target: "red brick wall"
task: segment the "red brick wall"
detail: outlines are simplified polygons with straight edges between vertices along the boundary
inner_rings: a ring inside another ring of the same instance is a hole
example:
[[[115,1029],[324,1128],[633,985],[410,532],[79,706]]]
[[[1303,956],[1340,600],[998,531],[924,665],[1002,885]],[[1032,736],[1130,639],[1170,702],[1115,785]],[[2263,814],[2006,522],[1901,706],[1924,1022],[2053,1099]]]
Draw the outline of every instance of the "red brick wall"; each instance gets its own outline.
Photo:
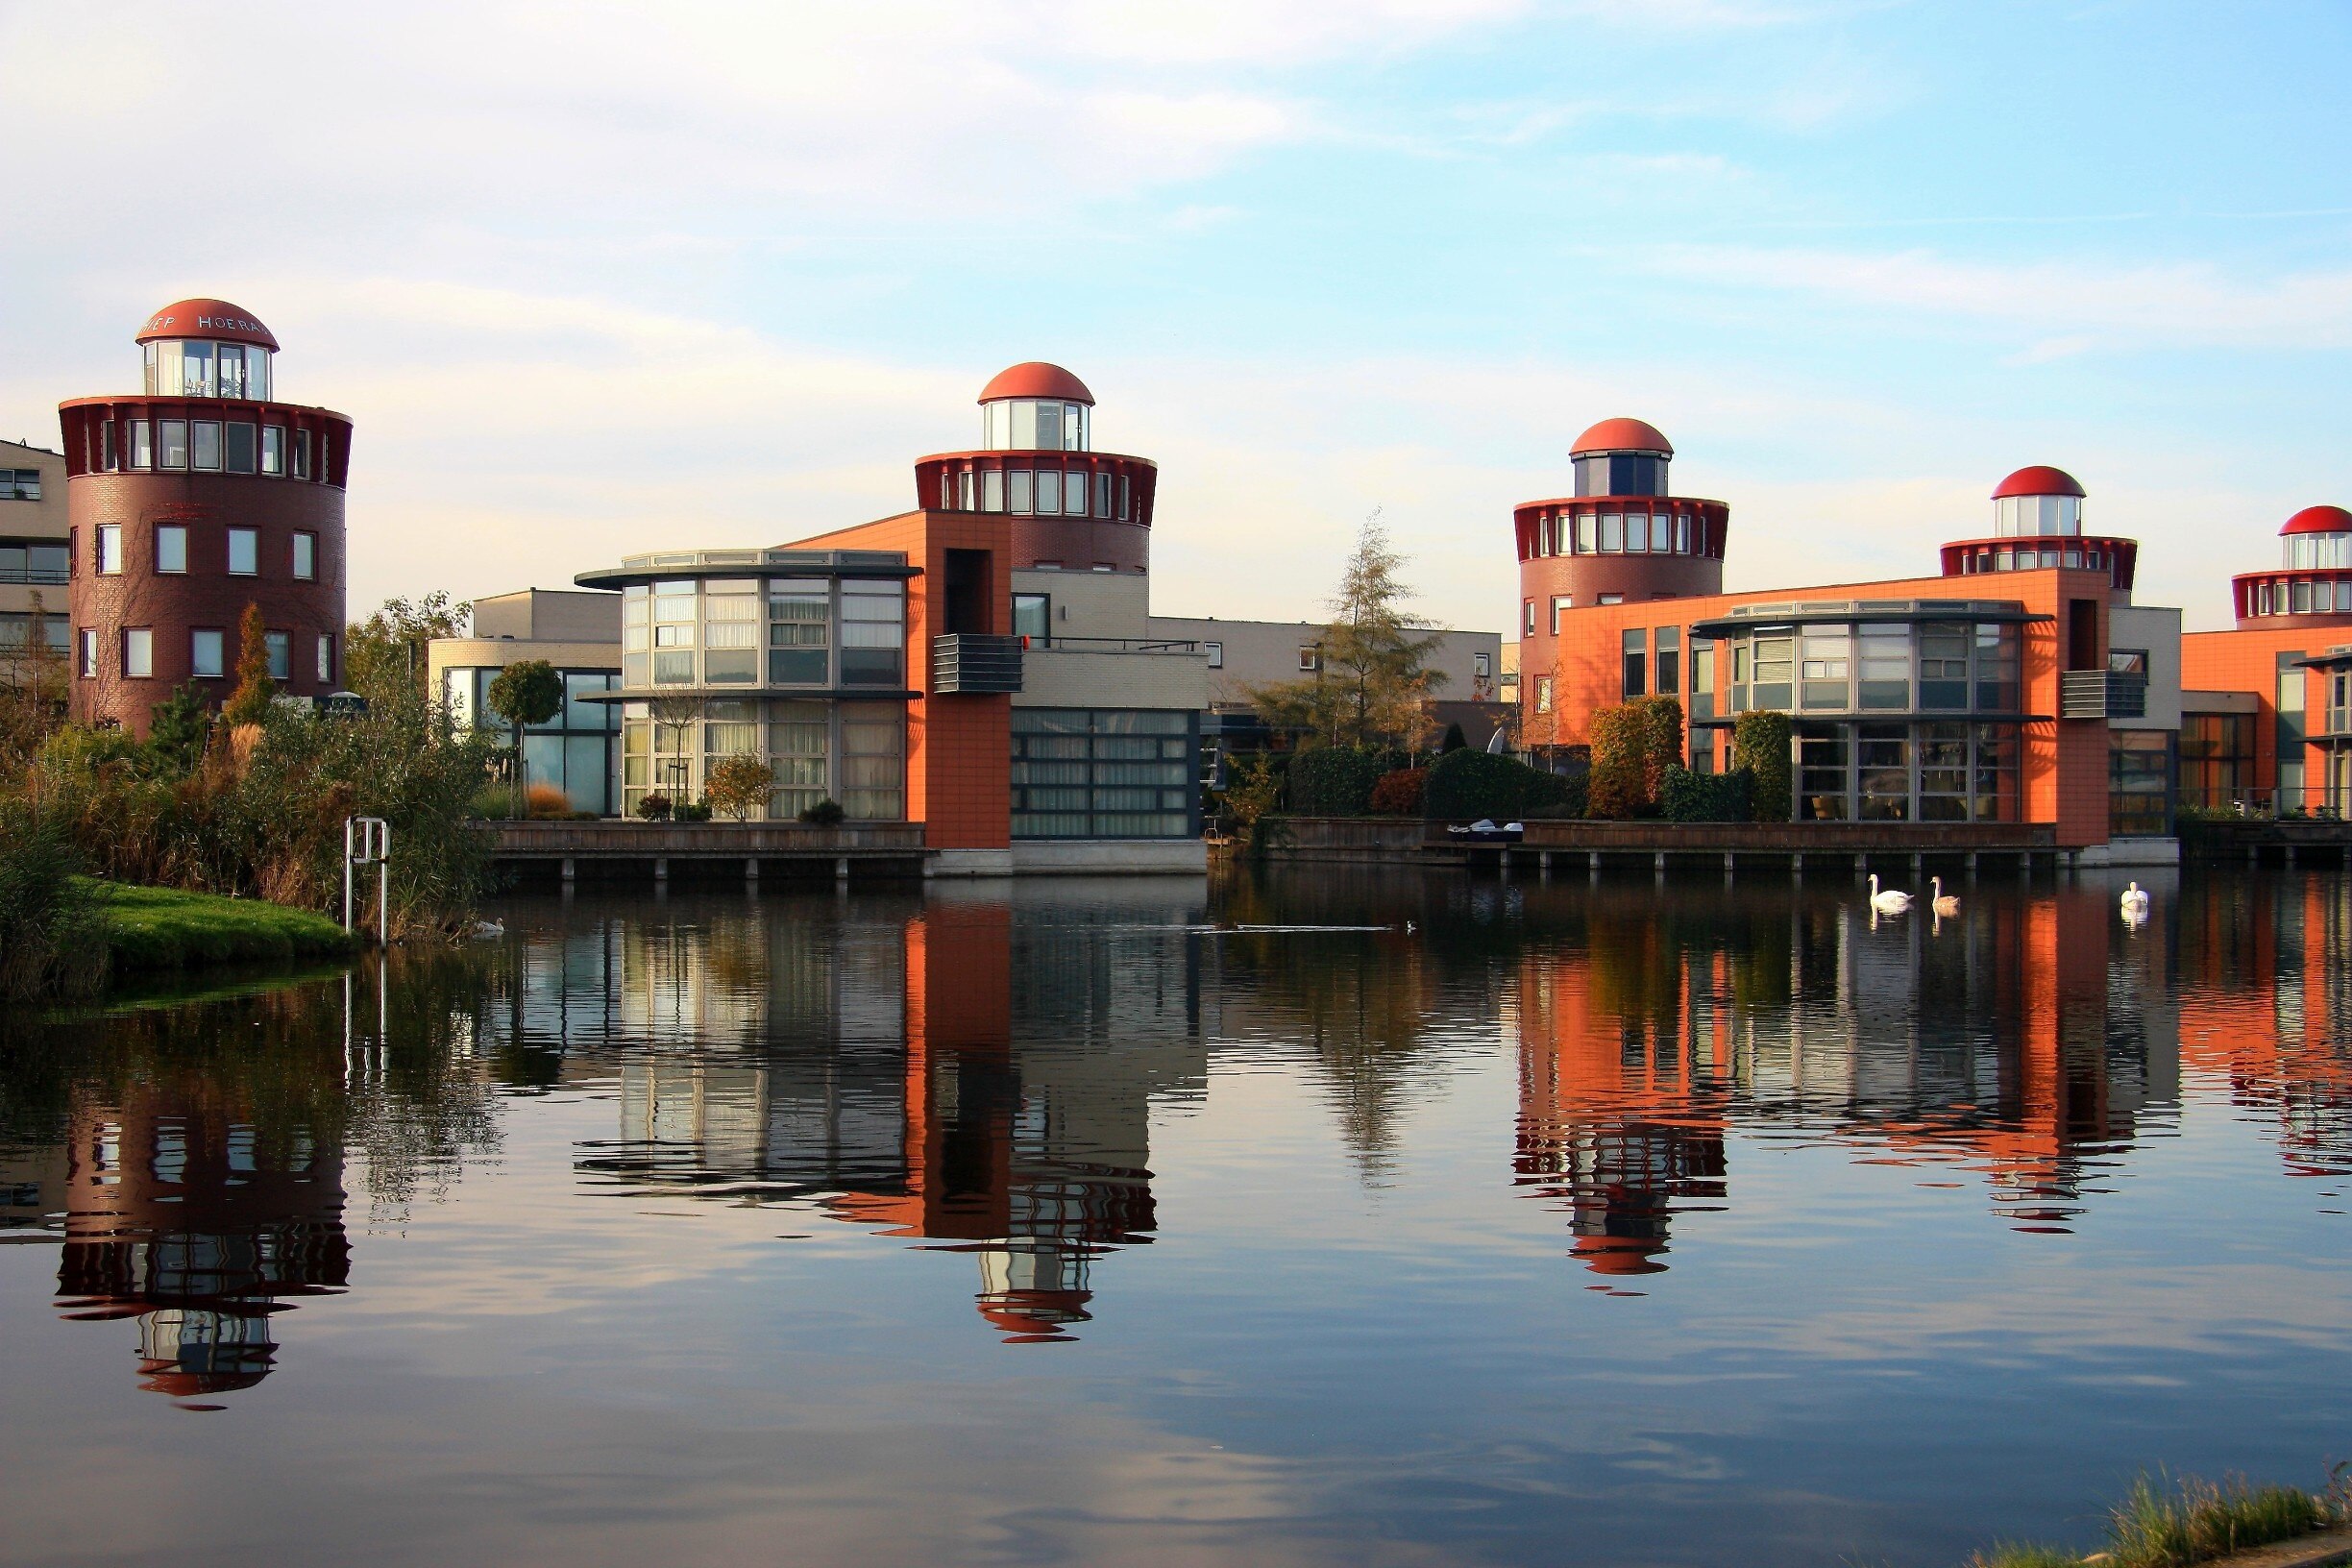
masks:
[[[987,551],[991,557],[990,629],[1002,633],[1011,631],[1011,520],[1007,514],[920,511],[796,541],[790,548],[903,551],[924,574],[908,583],[907,663],[910,689],[925,694],[910,701],[908,719],[908,817],[926,823],[926,842],[931,848],[1010,848],[1010,697],[1003,695],[932,696],[931,647],[943,615],[934,602],[944,591],[948,550]]]

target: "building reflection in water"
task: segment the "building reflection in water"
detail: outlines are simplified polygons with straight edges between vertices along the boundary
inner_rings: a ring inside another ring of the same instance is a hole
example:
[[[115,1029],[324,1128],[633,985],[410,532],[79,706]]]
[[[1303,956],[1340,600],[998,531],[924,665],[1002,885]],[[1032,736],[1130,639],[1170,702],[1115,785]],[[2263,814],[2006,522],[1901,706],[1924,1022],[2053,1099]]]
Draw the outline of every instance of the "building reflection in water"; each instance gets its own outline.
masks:
[[[2179,1025],[2164,985],[2165,930],[2125,931],[2102,888],[2087,884],[2029,901],[1980,898],[1960,919],[1879,922],[1848,901],[1756,888],[1710,901],[1590,901],[1560,945],[1526,954],[1505,1011],[1521,1058],[1515,1179],[1568,1213],[1574,1254],[1604,1277],[1663,1269],[1674,1214],[1727,1202],[1731,1175],[1726,1136],[1844,1144],[1874,1163],[1972,1167],[2021,1229],[2065,1228],[2150,1116],[2168,1126],[2178,1092]]]
[[[567,986],[524,984],[542,999],[520,1022],[563,1030],[567,1051],[600,1042],[620,1052],[621,1137],[582,1154],[581,1169],[714,1197],[811,1203],[835,1218],[975,1256],[978,1311],[1011,1341],[1065,1339],[1092,1313],[1094,1263],[1109,1249],[1149,1242],[1155,1224],[1148,1161],[1149,1102],[1157,1094],[1197,1090],[1206,1066],[1196,1029],[1200,986],[1186,945],[1166,929],[1199,919],[1199,908],[1146,892],[1109,906],[1026,908],[1019,898],[943,891],[884,918],[822,922],[745,915],[660,926],[640,919],[590,923],[526,955],[526,969],[565,972]],[[609,992],[602,1004],[582,1009],[583,942],[601,947]],[[546,1013],[560,992],[566,1015]]]

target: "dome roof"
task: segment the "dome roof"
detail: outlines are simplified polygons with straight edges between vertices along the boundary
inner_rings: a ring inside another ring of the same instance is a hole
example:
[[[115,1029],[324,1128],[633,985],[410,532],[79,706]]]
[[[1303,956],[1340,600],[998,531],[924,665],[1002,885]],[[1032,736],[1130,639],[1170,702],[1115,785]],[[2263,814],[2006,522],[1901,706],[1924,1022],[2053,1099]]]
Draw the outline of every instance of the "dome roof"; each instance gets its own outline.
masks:
[[[173,339],[199,339],[257,345],[275,352],[280,344],[266,327],[242,308],[223,300],[208,298],[191,298],[173,303],[153,314],[134,340],[138,343]]]
[[[1665,436],[1653,426],[1639,419],[1618,417],[1601,421],[1584,431],[1572,448],[1571,456],[1604,453],[1655,453],[1671,457],[1675,451]]]
[[[2280,530],[2281,536],[2314,533],[2352,532],[2352,512],[2339,506],[2322,504],[2304,508],[2290,518]]]
[[[1056,399],[1092,405],[1095,401],[1090,392],[1077,377],[1062,367],[1041,361],[1029,361],[1017,364],[997,374],[983,389],[977,401],[983,403],[1010,399]]]
[[[2079,482],[2063,470],[2046,465],[2033,465],[2017,470],[2006,478],[1991,495],[1994,500],[2021,497],[2061,496],[2082,498],[2087,494]]]

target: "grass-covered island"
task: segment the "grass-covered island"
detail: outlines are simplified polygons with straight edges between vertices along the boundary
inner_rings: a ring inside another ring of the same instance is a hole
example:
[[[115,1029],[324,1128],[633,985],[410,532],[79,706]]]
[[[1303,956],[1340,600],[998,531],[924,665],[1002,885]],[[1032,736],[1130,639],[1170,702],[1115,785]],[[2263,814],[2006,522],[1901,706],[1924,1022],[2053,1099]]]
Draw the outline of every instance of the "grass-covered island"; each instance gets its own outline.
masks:
[[[341,954],[351,948],[354,941],[335,920],[315,913],[258,900],[161,888],[93,883],[102,933],[116,971],[186,968],[215,964],[280,961]]]
[[[2005,1543],[1972,1556],[1968,1568],[2076,1568],[2085,1562],[2106,1568],[2189,1568],[2197,1564],[2226,1565],[2241,1553],[2352,1525],[2352,1495],[2343,1466],[2338,1466],[2326,1490],[2315,1493],[2290,1485],[2253,1484],[2236,1479],[2218,1485],[2191,1478],[2172,1482],[2142,1476],[2125,1499],[2108,1511],[2106,1544],[2093,1555],[2037,1544]]]

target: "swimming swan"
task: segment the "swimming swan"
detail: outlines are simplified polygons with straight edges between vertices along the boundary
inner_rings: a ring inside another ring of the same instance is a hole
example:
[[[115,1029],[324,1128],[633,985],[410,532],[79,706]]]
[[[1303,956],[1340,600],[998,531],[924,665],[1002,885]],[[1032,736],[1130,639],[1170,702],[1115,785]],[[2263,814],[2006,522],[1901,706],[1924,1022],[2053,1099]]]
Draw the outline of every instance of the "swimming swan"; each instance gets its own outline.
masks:
[[[1955,916],[1959,913],[1959,900],[1956,896],[1944,894],[1941,880],[1939,876],[1931,878],[1932,898],[1931,909],[1937,917]]]
[[[1909,894],[1894,890],[1880,891],[1878,876],[1874,872],[1869,879],[1871,891],[1870,904],[1874,911],[1890,915],[1907,912],[1914,901]]]
[[[2133,880],[2119,897],[2120,910],[2126,917],[2145,915],[2150,907],[2149,895]]]

